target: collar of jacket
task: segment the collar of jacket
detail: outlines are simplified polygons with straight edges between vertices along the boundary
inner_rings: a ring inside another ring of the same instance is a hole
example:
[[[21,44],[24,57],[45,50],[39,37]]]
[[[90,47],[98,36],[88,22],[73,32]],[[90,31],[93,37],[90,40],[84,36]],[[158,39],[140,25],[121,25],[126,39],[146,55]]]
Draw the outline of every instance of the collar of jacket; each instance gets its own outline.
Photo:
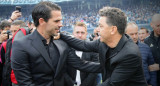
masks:
[[[128,35],[125,34],[124,36],[123,34],[119,42],[113,51],[111,56],[108,58],[111,58],[118,54],[118,51],[119,53],[124,46],[128,39],[131,40]]]

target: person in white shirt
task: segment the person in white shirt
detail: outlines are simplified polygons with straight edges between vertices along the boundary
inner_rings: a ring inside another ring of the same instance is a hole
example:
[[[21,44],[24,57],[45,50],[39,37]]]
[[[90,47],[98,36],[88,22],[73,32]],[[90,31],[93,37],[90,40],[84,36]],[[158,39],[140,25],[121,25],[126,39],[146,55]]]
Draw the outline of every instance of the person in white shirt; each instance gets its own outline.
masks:
[[[97,79],[97,73],[88,73],[84,72],[74,69],[75,70],[74,75],[75,73],[75,85],[73,86],[96,86],[97,84],[96,77]],[[87,25],[86,27],[85,23],[81,22],[77,22],[74,27],[73,32],[73,36],[76,38],[83,40],[87,40],[87,33],[88,35],[87,30]],[[76,55],[82,59],[88,61],[98,62],[98,54],[96,53],[88,52],[90,53],[86,52],[80,51],[75,50]]]

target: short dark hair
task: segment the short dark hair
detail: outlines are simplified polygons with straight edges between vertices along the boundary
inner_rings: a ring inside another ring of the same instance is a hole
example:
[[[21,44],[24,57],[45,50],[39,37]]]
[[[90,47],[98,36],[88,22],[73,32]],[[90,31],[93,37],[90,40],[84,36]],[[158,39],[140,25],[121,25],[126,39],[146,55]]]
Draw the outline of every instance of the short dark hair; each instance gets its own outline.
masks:
[[[6,20],[2,20],[4,21],[1,21],[0,25],[0,29],[3,30],[4,30],[5,27],[10,27],[11,25],[12,24],[8,21]]]
[[[13,25],[20,25],[20,27],[26,27],[26,25],[24,21],[20,20],[15,20],[15,21],[10,24]]]
[[[149,30],[147,28],[141,27],[140,30],[144,30],[142,29],[146,30],[147,33],[149,33]]]
[[[102,7],[104,8],[100,9],[99,14],[101,16],[103,16],[107,18],[106,22],[108,25],[112,25],[117,27],[118,29],[118,31],[121,35],[125,33],[125,29],[127,24],[127,18],[124,12],[118,8],[112,7]]]
[[[39,19],[42,18],[43,18],[45,22],[48,22],[48,19],[52,17],[51,14],[51,12],[52,10],[61,11],[61,8],[56,4],[52,2],[48,1],[43,1],[39,3],[34,7],[34,9],[32,11],[32,16],[34,23],[36,27],[39,25]]]

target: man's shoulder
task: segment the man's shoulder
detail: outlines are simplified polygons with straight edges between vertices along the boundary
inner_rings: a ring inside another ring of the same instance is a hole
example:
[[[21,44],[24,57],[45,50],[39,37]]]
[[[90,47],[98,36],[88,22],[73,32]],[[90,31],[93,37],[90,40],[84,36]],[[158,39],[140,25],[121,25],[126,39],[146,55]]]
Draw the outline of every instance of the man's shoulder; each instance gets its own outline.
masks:
[[[138,46],[142,54],[142,52],[149,52],[150,50],[150,48],[147,44],[143,43],[139,43]]]
[[[29,40],[30,42],[29,38],[31,37],[30,34],[25,36],[18,38],[20,39],[13,40],[13,44],[15,42],[21,44],[26,44],[24,45],[28,44]]]
[[[124,46],[123,50],[126,55],[128,54],[132,54],[137,55],[139,54],[139,49],[137,45],[137,43],[136,45],[133,41],[129,40],[128,40],[126,44]]]
[[[56,40],[53,41],[53,42],[58,45],[60,45],[64,47],[69,47],[67,43],[60,39]]]
[[[138,46],[140,47],[138,48],[149,48],[149,46],[147,44],[139,42]]]
[[[152,43],[153,41],[154,43],[154,37],[152,33],[151,35],[144,39],[144,43],[146,43],[148,45]]]

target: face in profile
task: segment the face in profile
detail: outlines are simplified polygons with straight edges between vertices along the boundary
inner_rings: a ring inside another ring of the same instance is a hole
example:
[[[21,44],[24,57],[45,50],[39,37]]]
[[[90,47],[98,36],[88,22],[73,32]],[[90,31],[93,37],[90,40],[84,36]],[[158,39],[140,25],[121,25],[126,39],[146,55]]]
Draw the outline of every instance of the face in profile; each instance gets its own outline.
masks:
[[[110,34],[112,26],[111,26],[106,23],[107,19],[106,21],[107,17],[100,17],[99,22],[100,33],[99,31],[100,35],[100,41],[103,42],[108,41],[106,40],[110,39],[111,34]]]
[[[48,19],[48,22],[45,23],[45,28],[46,26],[45,32],[51,36],[57,36],[59,32],[61,27],[62,27],[62,21],[61,23],[62,19],[61,11],[51,11],[51,18]]]
[[[75,26],[73,33],[74,37],[82,40],[86,40],[87,36],[87,29],[85,27],[81,26]]]

